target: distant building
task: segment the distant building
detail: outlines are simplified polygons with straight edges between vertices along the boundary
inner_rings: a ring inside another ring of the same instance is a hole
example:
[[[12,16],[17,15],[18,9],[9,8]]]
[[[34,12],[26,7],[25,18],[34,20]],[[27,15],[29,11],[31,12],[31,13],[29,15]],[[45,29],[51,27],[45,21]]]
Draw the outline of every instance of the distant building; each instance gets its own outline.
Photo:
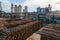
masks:
[[[2,13],[6,13],[2,10],[2,5],[0,0],[0,17],[2,17]]]
[[[38,7],[37,9],[37,13],[41,14],[45,14],[45,13],[49,12],[49,11],[48,7],[42,8]]]
[[[36,20],[38,20],[38,16],[37,12],[29,12],[25,13],[22,13],[25,15],[24,18]]]
[[[53,14],[56,19],[60,18],[60,11],[56,12],[58,11],[51,11],[51,12],[47,14],[47,18],[50,20],[52,20]]]
[[[2,7],[1,2],[0,0],[0,11],[2,11]]]
[[[25,8],[24,7],[23,12],[26,12],[24,13],[28,12],[28,7],[26,5]]]
[[[49,12],[51,12],[52,7],[51,7],[50,3],[48,6]]]
[[[38,6],[37,11],[39,14],[41,10],[40,11],[40,7],[39,8]]]
[[[14,6],[12,2],[11,7],[11,13],[15,12],[14,11]]]
[[[18,13],[21,13],[22,11],[22,6],[20,4],[18,7]]]
[[[13,5],[13,2],[11,5],[11,13],[21,13],[22,11],[22,6],[21,5],[17,6],[18,5]]]
[[[25,8],[23,13],[25,16],[25,18],[29,18],[35,20],[39,20],[46,21],[47,13],[48,15],[49,11],[51,11],[50,6],[48,7],[43,8],[39,7],[37,8],[37,12],[26,12]]]
[[[39,20],[37,19],[45,21],[44,20],[46,19],[47,15],[49,12],[50,10],[51,12],[51,5],[47,5],[49,6],[44,8],[39,7],[37,8],[37,12],[28,12],[28,7],[26,5],[25,8],[24,8],[22,13],[22,6],[20,4],[19,6],[11,4],[11,13],[2,13],[2,17],[5,18],[22,18],[20,19],[24,18],[28,18],[29,20],[29,18],[35,20]],[[1,2],[0,4],[1,6]],[[1,8],[1,7],[0,6],[0,8]]]
[[[18,13],[18,8],[16,4],[14,7],[14,13]]]
[[[15,5],[11,4],[11,11],[12,15],[11,13],[11,18],[19,18],[20,17],[21,18],[23,16],[22,11],[22,6],[20,5],[16,6],[18,5]],[[9,15],[10,15],[10,14],[9,13]]]
[[[38,7],[37,10],[37,12],[39,19],[44,21],[46,18],[46,16],[49,11],[48,7],[42,8]]]

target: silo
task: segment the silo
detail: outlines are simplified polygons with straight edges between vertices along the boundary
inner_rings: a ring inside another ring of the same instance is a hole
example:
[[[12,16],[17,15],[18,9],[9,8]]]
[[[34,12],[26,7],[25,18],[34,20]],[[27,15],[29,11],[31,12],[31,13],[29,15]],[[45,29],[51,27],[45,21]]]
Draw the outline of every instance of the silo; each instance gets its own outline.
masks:
[[[15,12],[14,11],[13,3],[11,3],[11,13]]]
[[[14,13],[18,13],[18,8],[16,4],[14,8]]]
[[[18,7],[18,13],[22,13],[22,6],[20,4]]]

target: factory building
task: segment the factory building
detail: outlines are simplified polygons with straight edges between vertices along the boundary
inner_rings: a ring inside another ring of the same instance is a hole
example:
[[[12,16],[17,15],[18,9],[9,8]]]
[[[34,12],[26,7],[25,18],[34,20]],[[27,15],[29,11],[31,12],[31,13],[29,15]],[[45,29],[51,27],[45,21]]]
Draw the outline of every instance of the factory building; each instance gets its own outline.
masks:
[[[28,11],[28,7],[26,5],[25,8],[23,10],[24,13],[27,13]]]
[[[48,6],[49,12],[51,12],[52,7],[51,7],[50,3]]]
[[[37,10],[37,12],[40,12],[40,7],[38,7]]]
[[[2,13],[2,15],[4,15],[3,17],[7,17],[6,18],[9,16],[9,17],[14,18],[22,18],[20,19],[24,18],[28,18],[36,20],[38,20],[38,18],[41,20],[45,20],[47,16],[47,15],[51,10],[51,5],[49,3],[48,7],[43,8],[39,7],[37,8],[37,12],[28,12],[28,7],[26,5],[23,11],[22,13],[22,6],[20,5],[16,6],[18,5],[14,5],[12,2],[11,7],[11,13],[5,14],[7,13]],[[0,8],[1,8],[1,1],[0,3]],[[8,15],[6,16],[5,15]],[[0,10],[1,10],[1,9],[0,9]]]
[[[11,13],[14,13],[14,6],[12,2],[11,7]]]
[[[20,4],[18,7],[18,13],[22,13],[22,6]]]
[[[20,5],[16,6],[18,5],[11,4],[11,14],[12,12],[11,18],[20,18],[21,16],[22,10],[22,6]],[[10,14],[9,13],[9,15],[10,15]]]
[[[14,13],[18,13],[18,8],[16,4],[14,8]]]
[[[51,12],[51,5],[49,3],[48,7],[43,8],[39,7],[37,9],[38,16],[40,20],[45,20],[47,16],[48,13]]]
[[[18,5],[11,4],[11,13],[21,13],[22,11],[22,6],[21,5],[17,6]]]
[[[2,11],[1,0],[0,2],[0,11]]]

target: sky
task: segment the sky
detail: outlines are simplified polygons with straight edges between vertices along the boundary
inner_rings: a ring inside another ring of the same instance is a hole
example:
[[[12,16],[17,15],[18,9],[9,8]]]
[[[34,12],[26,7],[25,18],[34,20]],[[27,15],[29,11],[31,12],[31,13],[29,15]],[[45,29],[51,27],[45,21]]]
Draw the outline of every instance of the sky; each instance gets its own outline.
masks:
[[[49,4],[52,6],[52,10],[60,10],[60,0],[0,0],[2,3],[2,7],[3,11],[8,12],[10,12],[11,8],[10,10],[11,4],[12,3],[15,5],[22,5],[22,9],[24,9],[25,6],[28,6],[28,11],[31,12],[36,11],[36,8],[39,7],[43,8],[44,7],[48,7],[48,3]]]

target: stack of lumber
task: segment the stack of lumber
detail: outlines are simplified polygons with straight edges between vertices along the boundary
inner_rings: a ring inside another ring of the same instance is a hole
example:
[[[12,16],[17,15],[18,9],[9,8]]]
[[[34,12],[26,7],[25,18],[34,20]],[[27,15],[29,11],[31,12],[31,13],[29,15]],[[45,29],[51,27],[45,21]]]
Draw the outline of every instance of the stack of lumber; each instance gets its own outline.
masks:
[[[45,27],[41,28],[40,32],[38,33],[42,35],[42,37],[46,37],[44,38],[46,39],[47,38],[51,40],[60,40],[60,24],[50,24]],[[43,38],[42,38],[42,39],[43,39]]]
[[[32,21],[34,22],[30,22],[22,25],[19,25],[15,27],[7,28],[9,29],[0,30],[0,40],[25,40],[26,39],[35,32],[39,29],[41,28],[41,22],[37,21]]]
[[[15,26],[24,24],[34,21],[32,20],[0,20],[0,30],[12,27],[16,27]]]
[[[29,20],[30,19],[26,20],[27,19],[22,20],[18,19],[20,20],[0,20],[0,40],[25,40],[26,39],[35,32],[41,28],[41,24],[43,24],[39,21]]]

